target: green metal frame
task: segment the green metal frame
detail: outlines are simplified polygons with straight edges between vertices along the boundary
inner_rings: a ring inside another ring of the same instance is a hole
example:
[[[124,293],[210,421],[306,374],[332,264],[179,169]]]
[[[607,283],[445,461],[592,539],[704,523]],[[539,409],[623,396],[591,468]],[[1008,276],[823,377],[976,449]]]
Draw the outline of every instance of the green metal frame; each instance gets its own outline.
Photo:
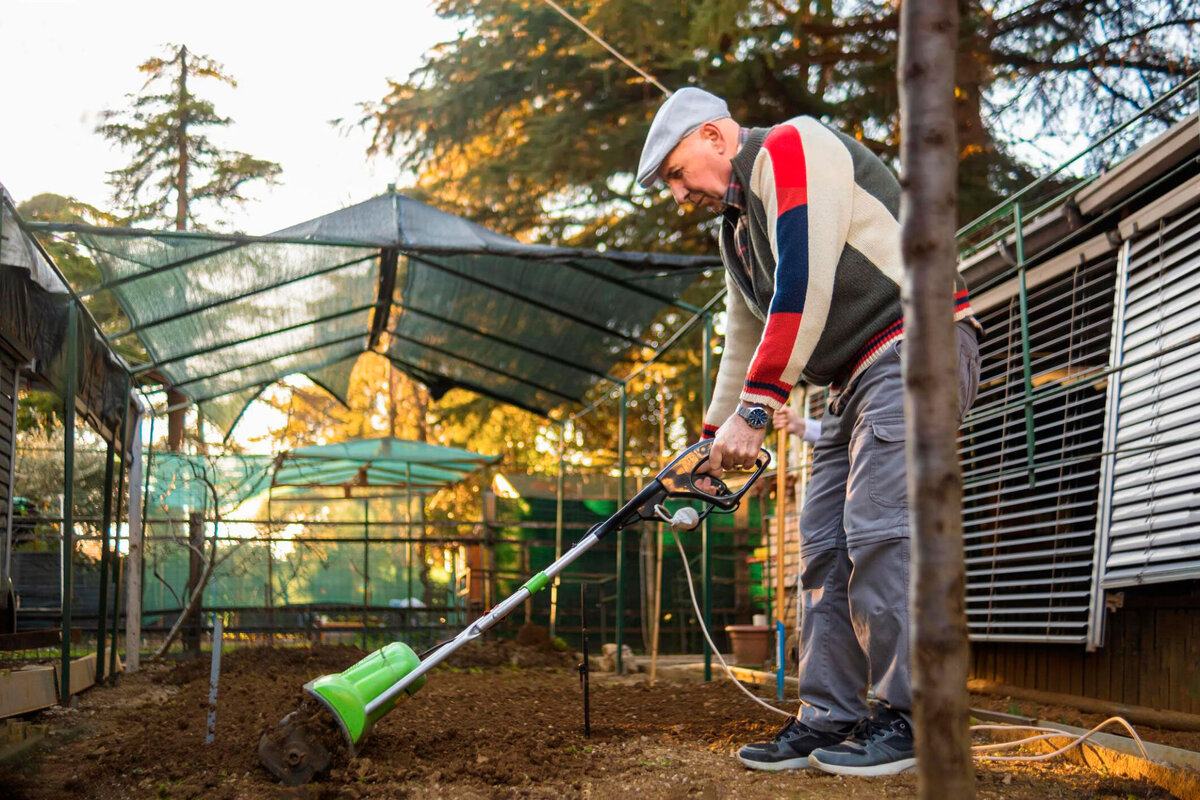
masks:
[[[1078,161],[1095,151],[1121,133],[1139,123],[1169,101],[1194,85],[1200,90],[1200,71],[1179,83],[1144,109],[1048,173],[1035,180],[965,225],[956,232],[959,241],[993,222],[1011,215],[1012,207],[1037,188],[1046,184]],[[1009,226],[983,242],[973,246],[959,255],[965,256],[977,251],[988,244],[1014,231],[1015,226]],[[1058,195],[1052,203],[1060,202],[1099,176],[1093,175],[1077,181],[1068,189]],[[1029,216],[1035,216],[1053,206],[1048,204],[1040,207]]]
[[[624,562],[625,548],[624,529],[618,529],[616,536],[616,574],[615,633],[617,649],[617,675],[623,672],[623,659],[625,600]],[[626,457],[627,443],[627,385],[623,381],[619,387],[618,457],[617,508],[623,509],[625,502]]]
[[[71,628],[73,583],[74,529],[74,464],[77,383],[79,367],[78,301],[73,298],[67,305],[68,316],[66,338],[65,385],[63,401],[64,447],[63,451],[64,479],[63,494],[61,614],[62,618],[61,677],[60,702],[65,707],[70,705]]]
[[[117,436],[107,443],[105,464],[101,532],[101,551],[98,599],[96,678],[97,682],[103,679],[105,667],[105,642],[107,630],[107,611],[109,560],[110,556],[109,547],[112,530],[113,488],[116,442]]]
[[[712,564],[711,541],[707,517],[701,523],[703,592],[703,620],[705,628],[711,630],[712,587]],[[702,415],[707,412],[710,399],[711,358],[713,329],[711,314],[705,313],[703,320],[701,349],[701,397]],[[712,681],[712,652],[706,641],[704,647],[704,681]]]

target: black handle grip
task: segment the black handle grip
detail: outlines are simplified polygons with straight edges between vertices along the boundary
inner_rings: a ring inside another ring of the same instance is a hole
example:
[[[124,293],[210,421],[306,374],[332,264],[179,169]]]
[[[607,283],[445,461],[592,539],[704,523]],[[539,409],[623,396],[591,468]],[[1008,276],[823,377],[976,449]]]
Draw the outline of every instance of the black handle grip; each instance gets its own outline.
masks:
[[[698,475],[697,471],[707,463],[712,444],[711,440],[705,440],[689,447],[661,472],[656,479],[666,491],[669,497],[700,500],[727,511],[737,507],[744,495],[770,464],[771,456],[765,449],[761,451],[754,469],[743,486],[737,492],[730,490],[724,481],[708,475]],[[712,488],[707,490],[697,485],[699,480],[705,480]]]

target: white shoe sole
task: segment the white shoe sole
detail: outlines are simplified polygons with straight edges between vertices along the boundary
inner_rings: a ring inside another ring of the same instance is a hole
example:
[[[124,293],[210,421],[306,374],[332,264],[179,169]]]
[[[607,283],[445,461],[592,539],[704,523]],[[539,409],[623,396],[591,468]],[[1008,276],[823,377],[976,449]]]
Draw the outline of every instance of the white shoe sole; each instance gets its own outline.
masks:
[[[808,759],[810,765],[815,768],[827,773],[846,776],[873,777],[895,775],[913,769],[916,763],[916,758],[909,758],[881,764],[862,766],[855,766],[827,763],[820,761],[814,752]]]
[[[739,761],[748,768],[756,770],[774,772],[779,771],[813,769],[813,765],[807,757],[799,757],[776,762],[767,762],[757,761],[745,758],[739,752],[737,756]]]

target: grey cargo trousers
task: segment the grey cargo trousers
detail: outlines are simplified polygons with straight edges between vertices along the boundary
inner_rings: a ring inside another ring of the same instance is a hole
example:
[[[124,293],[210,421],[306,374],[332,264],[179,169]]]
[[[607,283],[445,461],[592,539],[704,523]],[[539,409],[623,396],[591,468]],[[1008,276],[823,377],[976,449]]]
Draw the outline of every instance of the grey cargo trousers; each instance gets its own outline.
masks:
[[[869,714],[865,692],[871,684],[878,700],[911,721],[912,696],[909,639],[909,520],[906,488],[905,429],[900,352],[903,340],[895,343],[861,375],[837,416],[827,410],[818,442],[814,446],[812,472],[801,517],[801,577],[802,611],[799,663],[800,721],[816,730],[833,731],[855,723]],[[959,419],[975,400],[979,376],[979,347],[974,327],[966,321],[957,324],[959,360]]]

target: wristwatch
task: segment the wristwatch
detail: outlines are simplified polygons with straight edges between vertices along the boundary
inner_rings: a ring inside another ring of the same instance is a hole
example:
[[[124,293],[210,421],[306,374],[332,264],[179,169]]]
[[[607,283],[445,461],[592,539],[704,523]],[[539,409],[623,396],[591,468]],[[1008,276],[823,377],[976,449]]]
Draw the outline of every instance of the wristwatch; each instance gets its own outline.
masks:
[[[739,404],[736,409],[736,414],[742,418],[752,429],[759,430],[765,428],[769,418],[766,410],[760,406],[746,406]]]

